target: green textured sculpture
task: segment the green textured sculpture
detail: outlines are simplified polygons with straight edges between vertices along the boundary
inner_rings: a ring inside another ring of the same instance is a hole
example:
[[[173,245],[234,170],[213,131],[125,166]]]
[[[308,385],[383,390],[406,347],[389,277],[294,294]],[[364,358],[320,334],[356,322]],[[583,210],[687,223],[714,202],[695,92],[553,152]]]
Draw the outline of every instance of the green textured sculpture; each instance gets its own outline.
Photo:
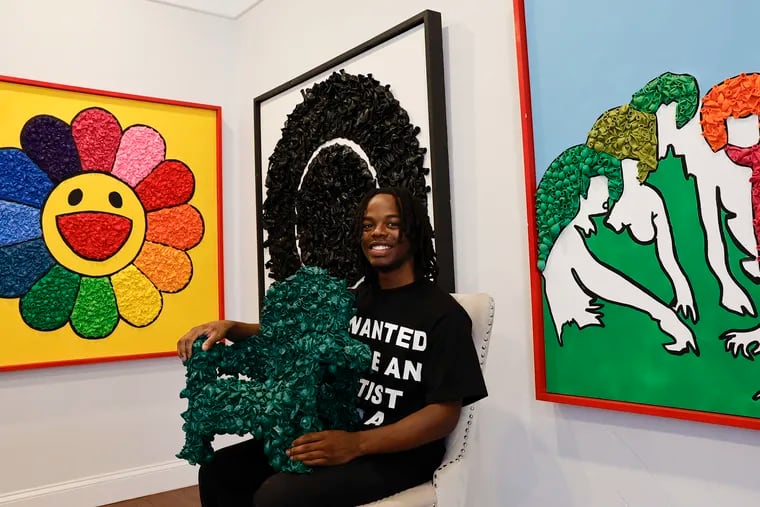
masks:
[[[216,434],[250,435],[264,442],[271,465],[278,471],[308,472],[309,468],[299,462],[293,462],[284,454],[294,439],[306,433],[332,429],[354,430],[359,421],[355,405],[358,378],[370,365],[369,347],[353,339],[348,333],[349,321],[354,314],[353,295],[347,290],[346,282],[329,276],[325,270],[313,267],[304,267],[286,280],[272,285],[267,292],[261,318],[259,334],[228,346],[218,345],[202,352],[203,335],[194,343],[192,356],[186,362],[187,386],[179,396],[188,399],[188,410],[183,413],[186,442],[178,456],[193,464],[209,461],[213,455],[211,443]]]

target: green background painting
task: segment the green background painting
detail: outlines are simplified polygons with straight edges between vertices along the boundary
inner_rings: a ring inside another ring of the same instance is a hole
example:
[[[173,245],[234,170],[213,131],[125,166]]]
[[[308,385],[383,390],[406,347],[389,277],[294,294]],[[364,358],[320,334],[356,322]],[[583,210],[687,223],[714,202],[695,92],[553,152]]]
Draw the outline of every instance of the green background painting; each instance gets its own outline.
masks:
[[[672,341],[646,313],[600,299],[603,326],[589,326],[581,330],[574,324],[565,324],[562,346],[558,342],[544,294],[544,337],[547,392],[760,418],[760,402],[751,399],[760,388],[760,362],[741,357],[735,358],[725,348],[725,341],[719,338],[725,331],[751,329],[760,323],[760,318],[735,314],[720,306],[719,285],[707,265],[704,233],[699,219],[694,177],[686,177],[680,158],[669,154],[649,176],[646,182],[661,192],[670,219],[677,257],[691,284],[699,317],[696,324],[678,315],[695,332],[700,356],[690,352],[681,356],[668,353],[661,345]],[[604,216],[594,218],[598,233],[586,239],[589,249],[599,260],[635,281],[668,306],[674,298],[672,286],[658,261],[654,243],[643,245],[635,242],[626,230],[618,234],[603,224]],[[760,286],[746,276],[738,264],[742,255],[727,232],[724,213],[721,220],[731,272],[746,290],[758,310],[760,305]]]

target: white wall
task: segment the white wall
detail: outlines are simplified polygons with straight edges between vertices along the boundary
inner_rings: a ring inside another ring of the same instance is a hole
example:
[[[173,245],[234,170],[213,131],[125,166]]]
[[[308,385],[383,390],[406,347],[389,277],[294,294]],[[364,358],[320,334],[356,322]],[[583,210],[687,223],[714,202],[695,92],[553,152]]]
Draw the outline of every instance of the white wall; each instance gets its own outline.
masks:
[[[238,20],[231,21],[138,0],[103,1],[92,0],[48,1],[3,0],[0,4],[0,73],[119,91],[219,104],[224,108],[225,220],[228,313],[232,318],[256,319],[255,265],[252,98],[354,46],[428,7],[443,13],[443,25],[457,279],[459,291],[487,291],[497,298],[497,314],[487,376],[491,396],[481,404],[478,442],[470,448],[471,476],[467,506],[583,506],[690,507],[759,505],[760,491],[757,472],[760,461],[760,432],[534,402],[524,187],[511,0],[444,1],[266,0]],[[50,487],[55,496],[19,501],[17,505],[95,505],[67,486],[87,486],[89,477],[114,487],[112,491],[81,487],[102,502],[107,493],[113,500],[191,483],[193,470],[186,466],[165,472],[181,442],[180,424],[182,371],[177,361],[166,359],[0,374],[0,506],[24,489]]]
[[[181,412],[187,404],[177,396],[184,383],[184,371],[177,359],[162,359],[0,373],[0,504],[26,505],[89,506],[193,483],[196,470],[173,457],[182,446]],[[225,111],[233,108],[229,102],[235,31],[235,22],[142,0],[3,0],[0,4],[0,74],[128,93],[222,105]],[[225,180],[236,168],[235,156],[237,137],[225,119]],[[224,213],[234,217],[237,193],[228,190]],[[240,246],[228,229],[227,252],[239,250]],[[229,272],[234,274],[236,254],[227,257]],[[226,298],[235,301],[234,276]]]
[[[487,375],[491,396],[482,403],[478,445],[471,448],[468,506],[577,506],[698,507],[759,505],[760,481],[756,480],[760,455],[760,432],[536,402],[534,397],[523,167],[512,8],[512,0],[417,0],[374,2],[350,0],[266,0],[242,18],[241,47],[245,56],[238,77],[241,103],[298,75],[427,8],[442,12],[443,21],[457,285],[459,291],[488,291],[496,297],[497,313]],[[241,140],[252,138],[252,123],[247,110],[240,125]],[[251,149],[241,142],[239,155],[243,168],[252,166]]]

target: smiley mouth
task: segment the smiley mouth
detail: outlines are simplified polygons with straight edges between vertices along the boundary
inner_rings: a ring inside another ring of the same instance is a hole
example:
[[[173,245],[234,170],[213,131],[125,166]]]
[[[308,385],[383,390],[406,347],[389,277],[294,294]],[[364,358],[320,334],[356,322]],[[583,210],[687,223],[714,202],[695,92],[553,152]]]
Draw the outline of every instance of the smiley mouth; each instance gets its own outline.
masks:
[[[80,212],[56,216],[56,221],[59,233],[71,250],[84,259],[96,261],[102,261],[111,257],[119,251],[126,242],[132,230],[132,220],[123,216],[102,212]]]

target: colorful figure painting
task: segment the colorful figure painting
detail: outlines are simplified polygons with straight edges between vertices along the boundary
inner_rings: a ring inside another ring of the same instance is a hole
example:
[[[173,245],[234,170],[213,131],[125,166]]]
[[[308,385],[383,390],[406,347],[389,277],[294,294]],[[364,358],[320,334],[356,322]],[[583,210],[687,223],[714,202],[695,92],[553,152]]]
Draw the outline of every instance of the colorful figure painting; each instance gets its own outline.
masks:
[[[760,429],[760,371],[755,357],[760,355],[760,147],[760,63],[754,55],[736,53],[751,42],[751,32],[734,31],[722,48],[705,48],[700,33],[716,23],[713,12],[650,5],[661,17],[647,33],[663,33],[656,42],[627,37],[640,32],[628,12],[606,12],[597,0],[589,0],[538,12],[538,2],[517,0],[522,101],[524,121],[531,245],[537,397],[541,399]],[[586,62],[606,63],[593,71],[569,73],[568,67]],[[716,60],[707,57],[713,50],[725,56]],[[689,32],[669,30],[676,22]],[[569,52],[578,58],[564,65],[559,60],[571,58]]]
[[[222,311],[219,187],[219,108],[78,89],[3,77],[0,81],[0,311],[7,340],[0,357],[0,369],[8,369],[164,355],[170,353],[177,338],[192,320],[218,318]]]

